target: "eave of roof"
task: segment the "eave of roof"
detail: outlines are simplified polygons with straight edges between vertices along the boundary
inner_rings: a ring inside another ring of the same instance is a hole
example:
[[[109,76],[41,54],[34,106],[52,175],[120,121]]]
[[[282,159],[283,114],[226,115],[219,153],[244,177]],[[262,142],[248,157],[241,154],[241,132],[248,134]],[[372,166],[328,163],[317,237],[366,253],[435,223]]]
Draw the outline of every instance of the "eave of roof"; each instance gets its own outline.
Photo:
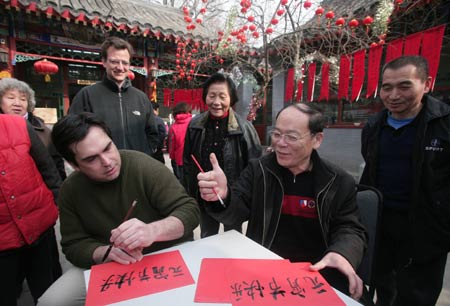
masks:
[[[196,24],[196,28],[192,31],[188,31],[186,28],[187,23],[183,19],[184,16],[182,10],[156,4],[145,3],[141,0],[124,1],[118,0],[102,1],[103,0],[71,0],[49,1],[44,0],[40,1],[20,0],[0,0],[0,5],[4,6],[8,9],[23,10],[29,13],[44,14],[49,18],[60,18],[66,21],[96,27],[103,27],[110,30],[115,29],[119,31],[133,35],[149,36],[165,40],[176,40],[180,39],[206,42],[210,39],[207,29],[201,24]]]

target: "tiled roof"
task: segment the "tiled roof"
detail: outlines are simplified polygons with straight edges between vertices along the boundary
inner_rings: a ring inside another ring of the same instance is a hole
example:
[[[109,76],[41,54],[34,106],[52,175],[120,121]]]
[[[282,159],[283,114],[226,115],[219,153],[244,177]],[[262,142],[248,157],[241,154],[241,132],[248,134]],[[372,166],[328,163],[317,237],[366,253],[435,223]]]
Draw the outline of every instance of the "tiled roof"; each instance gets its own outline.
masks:
[[[380,1],[378,0],[322,0],[321,6],[326,10],[332,10],[335,12],[336,16],[340,16],[344,14],[349,14],[351,18],[354,14],[358,17],[363,17],[363,15],[369,13],[373,14],[373,10],[374,6]]]
[[[43,0],[39,1],[21,0],[0,0],[0,4],[10,8],[21,9],[31,12],[46,14],[48,18],[56,17],[64,19],[69,22],[80,23],[91,26],[103,26],[107,28],[114,28],[119,31],[126,32],[132,34],[145,36],[149,35],[164,39],[166,38],[173,39],[180,37],[187,39],[201,40],[203,41],[208,40],[209,35],[206,27],[200,24],[195,24],[196,28],[191,32],[186,29],[187,24],[184,20],[183,12],[179,9],[160,5],[143,0],[63,0],[55,1]]]

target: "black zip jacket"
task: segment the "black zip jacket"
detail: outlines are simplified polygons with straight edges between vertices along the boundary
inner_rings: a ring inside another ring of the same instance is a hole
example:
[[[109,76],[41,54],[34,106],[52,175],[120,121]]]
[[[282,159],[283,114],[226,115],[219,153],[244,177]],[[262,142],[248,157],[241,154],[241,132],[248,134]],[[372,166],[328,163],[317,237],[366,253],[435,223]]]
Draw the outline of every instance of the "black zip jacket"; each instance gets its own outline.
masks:
[[[259,158],[262,153],[262,149],[260,145],[260,141],[256,131],[251,122],[241,118],[230,108],[228,123],[228,133],[225,139],[225,144],[223,149],[224,163],[224,172],[227,178],[230,183],[234,182],[239,176],[242,171],[248,164],[250,159]],[[194,154],[198,161],[201,161],[203,152],[202,148],[205,136],[205,126],[209,116],[209,112],[207,111],[192,118],[189,124],[186,134],[183,155],[184,186],[190,195],[199,199],[197,174],[199,170],[193,161],[190,155]]]
[[[276,234],[281,212],[284,190],[282,182],[281,166],[277,163],[275,153],[271,153],[258,160],[251,161],[249,165],[242,173],[238,181],[233,185],[226,200],[227,208],[219,211],[218,204],[213,202],[206,208],[209,214],[225,225],[248,221],[247,236],[265,247],[270,249]],[[312,158],[313,166],[312,171],[314,179],[314,191],[322,233],[326,246],[324,253],[335,252],[344,256],[356,270],[360,263],[366,247],[367,236],[364,228],[359,219],[359,214],[356,202],[356,189],[354,179],[343,170],[321,159],[316,151],[313,151]]]
[[[80,90],[74,98],[69,110],[69,114],[76,114],[82,112],[90,112],[94,113],[105,122],[111,130],[112,135],[112,139],[118,149],[126,149],[139,151],[151,155],[155,152],[159,141],[158,134],[151,103],[145,93],[132,86],[131,81],[127,78],[120,89],[115,83],[105,77],[104,80],[91,86],[87,86]]]
[[[409,237],[410,247],[406,252],[411,260],[422,262],[430,260],[437,256],[441,256],[450,251],[450,107],[426,94],[422,101],[424,105],[418,116],[419,122],[417,138],[413,151],[413,184],[409,214]],[[387,109],[369,119],[362,132],[362,140],[361,153],[366,163],[360,183],[376,187],[377,160],[380,130],[387,117]]]

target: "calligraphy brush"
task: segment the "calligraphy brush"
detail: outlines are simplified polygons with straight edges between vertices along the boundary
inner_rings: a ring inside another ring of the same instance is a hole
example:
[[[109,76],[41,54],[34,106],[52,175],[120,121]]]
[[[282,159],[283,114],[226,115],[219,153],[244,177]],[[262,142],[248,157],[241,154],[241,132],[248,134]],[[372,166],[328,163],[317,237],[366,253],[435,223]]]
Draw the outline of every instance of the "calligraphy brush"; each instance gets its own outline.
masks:
[[[200,171],[202,172],[200,173],[204,173],[204,172],[201,166],[193,154],[191,154],[191,157]],[[226,208],[226,204],[225,206],[224,202],[220,196],[215,189],[214,187],[213,190],[214,192],[218,198],[219,201],[224,208]]]
[[[124,218],[122,223],[128,220],[131,215],[132,212],[137,203],[137,200],[134,200],[131,205],[131,206],[128,210],[126,214],[125,218]],[[110,244],[102,259],[102,262],[104,262],[107,258],[112,250],[113,244]]]

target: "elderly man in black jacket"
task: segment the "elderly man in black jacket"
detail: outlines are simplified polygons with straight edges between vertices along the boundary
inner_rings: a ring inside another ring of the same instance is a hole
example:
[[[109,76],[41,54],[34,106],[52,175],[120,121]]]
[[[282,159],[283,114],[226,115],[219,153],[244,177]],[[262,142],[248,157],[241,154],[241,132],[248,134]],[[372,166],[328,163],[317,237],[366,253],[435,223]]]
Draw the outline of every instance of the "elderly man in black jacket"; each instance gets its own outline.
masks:
[[[279,112],[274,130],[271,135],[273,152],[255,161],[251,161],[232,188],[227,187],[227,180],[214,155],[211,154],[212,171],[198,175],[200,194],[205,201],[212,201],[207,209],[212,216],[225,224],[248,221],[247,236],[283,257],[295,262],[306,261],[314,263],[310,268],[320,271],[331,285],[357,299],[361,296],[363,288],[362,281],[355,272],[362,258],[366,242],[366,232],[359,220],[359,215],[356,203],[356,191],[354,179],[343,170],[320,158],[316,151],[323,139],[324,118],[321,112],[308,104],[291,104]],[[218,195],[225,199],[225,208],[218,204]]]

